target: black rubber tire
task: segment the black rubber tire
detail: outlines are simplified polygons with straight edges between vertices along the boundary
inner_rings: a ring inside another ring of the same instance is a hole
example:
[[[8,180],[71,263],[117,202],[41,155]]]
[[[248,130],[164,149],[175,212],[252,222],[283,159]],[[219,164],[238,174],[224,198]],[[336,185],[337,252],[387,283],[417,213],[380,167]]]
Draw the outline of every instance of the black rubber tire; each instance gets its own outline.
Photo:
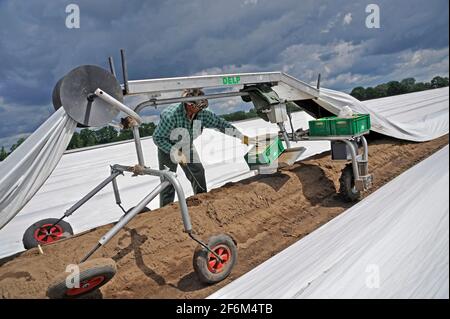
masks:
[[[210,238],[208,242],[208,247],[213,250],[219,247],[225,247],[229,250],[227,252],[230,257],[224,264],[223,268],[221,268],[220,272],[214,272],[209,269],[208,265],[208,261],[210,257],[214,256],[203,247],[199,245],[194,253],[193,260],[193,265],[194,269],[200,280],[204,283],[209,284],[213,284],[221,281],[225,279],[231,272],[237,260],[237,248],[235,243],[231,237],[227,235],[223,234],[219,234]]]
[[[43,225],[52,225],[59,220],[55,218],[47,218],[49,219],[44,219],[37,222],[30,226],[25,232],[23,236],[23,244],[26,250],[27,249],[33,248],[38,246],[38,244],[43,245],[49,244],[38,240],[35,236],[37,230],[42,228]],[[62,236],[52,242],[65,238],[67,238],[73,235],[73,231],[71,225],[64,221],[60,221],[58,224],[62,231]]]
[[[47,292],[47,296],[51,299],[76,299],[91,293],[95,291],[112,279],[117,272],[116,263],[111,258],[98,258],[96,259],[92,259],[78,265],[79,269],[79,273],[80,287],[83,287],[83,283],[86,285],[85,290],[79,290],[67,288],[66,281],[67,277],[72,274],[69,272],[64,272],[55,277],[48,287]],[[89,284],[85,282],[90,279],[95,281],[96,278],[103,278],[97,284],[90,289],[87,289]]]
[[[138,214],[138,215],[144,213],[149,212],[152,210],[147,207],[144,207]],[[129,213],[133,208],[134,210],[134,207],[131,207],[125,214],[125,215]]]
[[[340,187],[339,194],[345,201],[350,202],[360,201],[362,195],[360,191],[355,188],[354,177],[353,171],[352,164],[347,164],[342,171],[341,176],[339,181],[340,183]]]

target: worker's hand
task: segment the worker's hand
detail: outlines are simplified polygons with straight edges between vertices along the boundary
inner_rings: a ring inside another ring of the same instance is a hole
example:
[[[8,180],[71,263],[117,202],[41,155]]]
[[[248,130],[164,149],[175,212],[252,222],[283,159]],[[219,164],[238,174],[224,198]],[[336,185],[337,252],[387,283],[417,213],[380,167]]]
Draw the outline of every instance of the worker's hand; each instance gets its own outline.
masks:
[[[248,146],[248,145],[253,144],[257,144],[257,142],[255,138],[253,137],[254,138],[244,135],[242,139],[242,143]]]
[[[187,165],[188,162],[186,157],[184,153],[180,151],[178,151],[177,161],[178,163],[179,164],[183,166]]]

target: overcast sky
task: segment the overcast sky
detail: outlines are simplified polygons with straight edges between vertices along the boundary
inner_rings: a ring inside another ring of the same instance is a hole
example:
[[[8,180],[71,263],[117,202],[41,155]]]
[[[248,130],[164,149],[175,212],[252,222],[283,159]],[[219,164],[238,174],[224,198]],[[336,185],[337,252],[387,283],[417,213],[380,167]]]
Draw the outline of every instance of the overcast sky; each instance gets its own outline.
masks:
[[[62,1],[58,0],[0,0],[0,145],[9,145],[21,135],[31,133],[52,113],[51,92],[57,80],[73,68],[82,64],[96,64],[107,68],[107,56],[112,55],[118,63],[120,47],[126,49],[130,79],[238,72],[265,71],[283,71],[307,82],[315,82],[318,73],[322,73],[322,86],[347,91],[356,86],[369,86],[387,81],[413,77],[420,81],[429,81],[435,75],[449,76],[449,0],[373,0],[367,1],[233,0],[221,1],[201,0],[177,1],[99,0]],[[66,5],[76,3],[80,9],[80,29],[66,28]],[[380,29],[366,27],[366,5],[376,3],[380,9]],[[225,113],[245,107],[250,108],[250,103],[245,106],[236,99],[212,104],[212,109],[218,113]]]

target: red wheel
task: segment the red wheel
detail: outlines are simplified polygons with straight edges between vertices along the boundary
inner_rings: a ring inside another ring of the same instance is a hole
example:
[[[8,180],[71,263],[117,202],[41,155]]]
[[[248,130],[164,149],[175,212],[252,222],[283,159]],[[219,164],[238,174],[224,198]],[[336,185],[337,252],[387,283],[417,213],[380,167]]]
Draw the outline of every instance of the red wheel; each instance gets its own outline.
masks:
[[[232,255],[231,251],[228,246],[222,244],[210,249],[213,251],[221,258],[219,260],[216,256],[215,254],[209,253],[208,258],[208,270],[212,273],[219,273],[223,271],[224,267],[227,263],[232,257]]]
[[[91,278],[89,278],[81,282],[80,283],[79,288],[72,288],[67,290],[66,293],[67,296],[72,297],[78,296],[84,294],[93,290],[100,286],[105,280],[105,276],[101,275],[99,276],[95,276]]]
[[[96,259],[92,259],[78,265],[78,277],[76,276],[68,277],[73,274],[65,272],[58,275],[49,286],[47,292],[47,296],[53,299],[72,298],[78,298],[94,291],[102,286],[112,279],[116,272],[116,264],[112,259],[106,258],[100,258]],[[78,278],[79,284],[75,283]],[[68,281],[71,286],[67,287]]]
[[[215,254],[200,246],[195,250],[193,261],[193,267],[199,278],[202,282],[210,284],[219,282],[225,279],[231,272],[237,260],[237,248],[232,238],[226,235],[223,234],[211,237],[208,243],[208,247],[212,250]],[[216,254],[220,257],[220,259],[215,255]]]
[[[51,243],[55,241],[60,239],[63,235],[64,231],[60,225],[46,224],[35,230],[34,235],[34,239],[40,243],[45,244]]]
[[[49,218],[37,222],[30,226],[25,232],[23,238],[23,243],[25,248],[28,249],[35,247],[39,245],[44,245],[53,243],[64,238],[70,237],[73,233],[72,228],[69,223],[60,220],[55,218]]]

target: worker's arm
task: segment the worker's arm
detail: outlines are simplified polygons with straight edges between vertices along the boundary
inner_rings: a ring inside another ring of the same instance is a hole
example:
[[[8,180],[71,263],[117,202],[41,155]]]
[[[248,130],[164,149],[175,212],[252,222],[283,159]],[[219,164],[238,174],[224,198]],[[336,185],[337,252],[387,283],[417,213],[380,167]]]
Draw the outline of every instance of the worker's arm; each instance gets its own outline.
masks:
[[[240,139],[246,144],[248,144],[244,142],[249,139],[234,126],[223,118],[208,110],[203,110],[202,119],[202,123],[204,127],[209,128],[216,129],[223,133]]]
[[[173,145],[170,139],[170,135],[172,131],[176,125],[175,120],[169,116],[165,116],[161,115],[161,118],[159,123],[153,134],[153,140],[157,147],[167,154],[170,154],[171,149]]]

